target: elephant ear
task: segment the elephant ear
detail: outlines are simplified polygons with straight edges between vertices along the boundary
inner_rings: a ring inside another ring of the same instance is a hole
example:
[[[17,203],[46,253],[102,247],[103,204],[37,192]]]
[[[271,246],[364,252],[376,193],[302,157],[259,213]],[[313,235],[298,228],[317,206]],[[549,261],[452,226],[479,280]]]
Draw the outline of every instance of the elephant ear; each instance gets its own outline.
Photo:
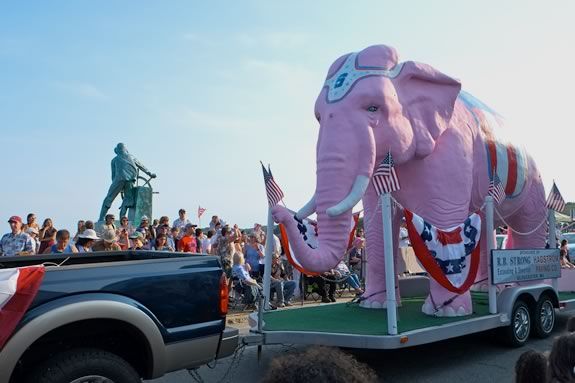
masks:
[[[425,64],[409,61],[404,63],[400,73],[393,81],[400,102],[406,115],[410,121],[416,142],[416,153],[417,158],[423,158],[431,154],[435,147],[435,143],[438,138],[447,128],[452,115],[456,99],[461,89],[460,82],[448,76]]]

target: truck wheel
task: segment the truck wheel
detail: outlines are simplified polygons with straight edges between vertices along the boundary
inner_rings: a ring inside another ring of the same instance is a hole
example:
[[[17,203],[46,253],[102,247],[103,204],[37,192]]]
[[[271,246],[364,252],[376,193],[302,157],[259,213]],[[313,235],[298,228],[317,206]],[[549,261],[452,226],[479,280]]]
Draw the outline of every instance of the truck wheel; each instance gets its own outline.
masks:
[[[504,328],[504,339],[507,344],[513,347],[519,347],[524,345],[527,341],[529,337],[531,325],[531,319],[529,307],[523,300],[517,300],[514,305],[512,312],[510,325]]]
[[[543,294],[538,301],[534,312],[533,325],[534,334],[540,338],[545,338],[549,336],[554,329],[555,321],[555,311],[552,300],[550,298],[547,294]]]
[[[129,363],[115,354],[103,350],[82,348],[83,349],[74,349],[57,354],[41,365],[28,379],[28,383],[141,383],[139,375]]]

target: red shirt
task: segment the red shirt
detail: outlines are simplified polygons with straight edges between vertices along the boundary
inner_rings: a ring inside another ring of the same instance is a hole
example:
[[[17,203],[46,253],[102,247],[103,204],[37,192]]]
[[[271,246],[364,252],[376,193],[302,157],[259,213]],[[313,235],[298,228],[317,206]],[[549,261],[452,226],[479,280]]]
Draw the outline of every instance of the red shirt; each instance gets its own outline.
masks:
[[[197,252],[197,245],[196,238],[192,236],[183,236],[178,242],[178,251],[188,252],[192,252],[193,253]]]

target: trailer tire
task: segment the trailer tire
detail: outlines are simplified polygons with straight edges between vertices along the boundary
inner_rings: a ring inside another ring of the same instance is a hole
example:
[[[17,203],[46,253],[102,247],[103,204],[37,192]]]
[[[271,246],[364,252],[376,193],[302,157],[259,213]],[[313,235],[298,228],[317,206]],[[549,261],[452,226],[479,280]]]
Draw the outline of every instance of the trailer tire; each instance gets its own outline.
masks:
[[[553,303],[551,299],[548,294],[542,294],[536,305],[534,312],[533,319],[533,330],[534,334],[539,338],[545,338],[549,336],[552,332],[554,328],[555,322],[555,311]]]
[[[526,303],[521,300],[517,300],[514,304],[510,320],[511,322],[508,327],[503,328],[503,335],[505,343],[513,347],[521,347],[526,343],[530,335],[531,323],[531,311]]]
[[[32,383],[65,383],[91,381],[90,379],[97,381],[111,381],[115,383],[140,383],[141,379],[139,375],[131,365],[123,359],[115,354],[100,349],[84,348],[76,348],[55,355],[44,363],[29,376],[27,382]]]

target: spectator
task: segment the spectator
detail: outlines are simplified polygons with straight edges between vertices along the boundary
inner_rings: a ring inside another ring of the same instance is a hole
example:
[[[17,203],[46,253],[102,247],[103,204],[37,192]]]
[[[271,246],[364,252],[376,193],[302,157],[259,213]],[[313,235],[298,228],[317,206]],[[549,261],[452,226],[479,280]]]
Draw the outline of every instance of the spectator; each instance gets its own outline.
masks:
[[[570,383],[575,381],[575,334],[568,334],[561,336],[555,340],[549,356],[548,369],[548,382],[553,383]]]
[[[92,252],[92,246],[94,245],[95,241],[101,239],[97,235],[96,231],[92,229],[85,229],[80,235],[79,233],[78,239],[76,243],[76,247],[79,253]]]
[[[321,302],[324,303],[337,302],[334,295],[337,288],[337,284],[334,280],[334,275],[330,272],[326,272],[321,275],[315,276],[305,276],[305,281],[307,285],[317,284],[318,288],[317,293],[322,297]],[[326,293],[326,287],[328,287],[328,291]]]
[[[69,253],[77,253],[78,251],[74,245],[70,243],[70,235],[69,231],[65,229],[57,230],[56,239],[56,243],[45,250],[43,254],[48,254]]]
[[[296,282],[291,280],[287,280],[285,271],[281,262],[280,255],[274,254],[272,259],[271,278],[271,288],[275,290],[277,296],[276,305],[278,307],[292,306],[290,302],[296,287]]]
[[[95,230],[94,229],[94,222],[90,220],[86,220],[84,224],[84,230],[89,229]]]
[[[347,266],[343,261],[340,261],[336,267],[332,272],[335,276],[335,278],[340,279],[344,279],[343,281],[347,283],[354,289],[355,293],[359,295],[364,293],[361,288],[358,276],[350,271]]]
[[[27,232],[27,229],[31,227],[36,228],[39,232],[40,228],[37,222],[36,221],[36,215],[33,213],[29,213],[27,216],[27,223],[24,225],[23,226],[21,230],[24,232]]]
[[[228,278],[231,276],[232,262],[232,257],[235,253],[235,249],[233,245],[235,240],[235,236],[230,233],[229,228],[225,227],[221,229],[221,234],[218,238],[216,243],[217,251],[217,255],[219,255],[222,263],[222,267]],[[243,262],[243,255],[242,260]]]
[[[39,231],[39,236],[41,244],[39,250],[39,254],[43,254],[45,250],[51,246],[55,243],[57,230],[53,226],[52,220],[50,218],[46,218],[43,223],[42,227]]]
[[[349,256],[348,263],[350,267],[353,272],[361,272],[361,266],[363,251],[365,244],[365,240],[360,237],[356,237],[353,241],[353,245],[348,251]]]
[[[210,229],[216,229],[217,231],[216,225],[220,224],[220,226],[221,228],[222,224],[220,221],[218,216],[217,215],[213,215],[209,224]]]
[[[516,376],[515,383],[546,383],[547,367],[547,358],[541,353],[533,350],[529,350],[522,353],[515,364],[515,374]]]
[[[140,224],[136,230],[142,232],[144,236],[145,240],[144,244],[146,244],[148,240],[152,240],[154,239],[154,235],[152,232],[151,227],[149,224],[149,218],[145,215],[141,216],[141,220]]]
[[[251,275],[256,278],[258,278],[261,276],[260,272],[263,268],[264,254],[265,250],[262,245],[258,241],[257,235],[252,233],[249,237],[249,241],[244,247],[244,257],[246,262],[250,265],[251,271]]]
[[[39,235],[39,231],[37,227],[29,227],[26,231],[27,234],[31,237],[34,242],[34,254],[38,254],[39,249],[40,245]]]
[[[179,237],[180,229],[177,227],[172,227],[170,230],[170,234],[168,238],[168,242],[174,249],[178,249],[179,243]],[[170,243],[170,239],[171,241],[173,243]]]
[[[213,254],[213,242],[215,233],[215,229],[209,229],[206,237],[203,241],[202,244],[202,248],[205,254]]]
[[[154,219],[152,224],[151,226],[151,230],[152,230],[154,234],[154,239],[157,234],[157,227],[158,227],[160,223],[159,224],[159,219]]]
[[[79,237],[79,236],[85,229],[85,224],[84,220],[79,220],[77,223],[77,231],[73,239],[74,244],[75,243],[78,241]]]
[[[243,255],[240,253],[235,253],[233,256],[233,265],[231,273],[233,277],[238,279],[238,281],[244,286],[243,293],[243,304],[253,304],[257,296],[258,290],[261,289],[256,280],[250,277],[248,269],[244,263]]]
[[[169,217],[167,216],[161,216],[159,220],[159,224],[160,226],[163,225],[168,226],[169,229]]]
[[[105,217],[105,221],[101,229],[102,234],[103,232],[108,230],[112,230],[116,231],[115,220],[115,216],[112,214],[106,214]]]
[[[302,352],[287,353],[273,359],[267,372],[261,383],[288,383],[311,382],[350,383],[377,383],[377,376],[374,371],[367,366],[359,362],[353,357],[336,348],[319,346],[315,346],[309,348]]]
[[[197,250],[197,244],[196,239],[194,235],[195,233],[195,229],[196,225],[190,223],[185,226],[185,233],[178,242],[178,252],[184,252],[195,253]]]
[[[116,234],[114,230],[107,230],[101,235],[101,240],[95,243],[92,247],[92,251],[120,251],[121,249],[117,242],[117,238]]]
[[[200,253],[205,253],[203,250],[202,244],[204,239],[206,238],[204,234],[203,235],[203,230],[200,228],[196,228],[195,231],[195,235],[197,248],[196,252],[202,254]]]
[[[263,229],[262,228],[261,224],[255,222],[253,230],[253,234],[255,235],[258,242],[259,243],[263,245],[265,244],[266,235]]]
[[[8,221],[11,229],[11,232],[4,235],[0,240],[0,255],[3,256],[29,255],[34,254],[35,248],[35,243],[29,235],[21,231],[22,223],[21,217],[17,216],[11,216]]]
[[[178,240],[184,235],[186,228],[187,225],[191,224],[190,220],[186,218],[186,210],[182,208],[178,210],[179,218],[175,220],[174,221],[172,227],[177,227],[179,230],[179,235]]]
[[[122,217],[120,221],[120,226],[117,231],[118,240],[118,244],[122,250],[127,250],[130,246],[129,237],[134,231],[134,230],[129,221],[128,217]]]
[[[129,250],[145,250],[144,245],[144,235],[141,231],[136,231],[130,235],[130,239],[132,240],[132,245]]]
[[[167,244],[167,235],[164,233],[159,233],[156,238],[154,249],[160,251],[168,251],[173,252],[175,251],[173,247],[172,247]]]

